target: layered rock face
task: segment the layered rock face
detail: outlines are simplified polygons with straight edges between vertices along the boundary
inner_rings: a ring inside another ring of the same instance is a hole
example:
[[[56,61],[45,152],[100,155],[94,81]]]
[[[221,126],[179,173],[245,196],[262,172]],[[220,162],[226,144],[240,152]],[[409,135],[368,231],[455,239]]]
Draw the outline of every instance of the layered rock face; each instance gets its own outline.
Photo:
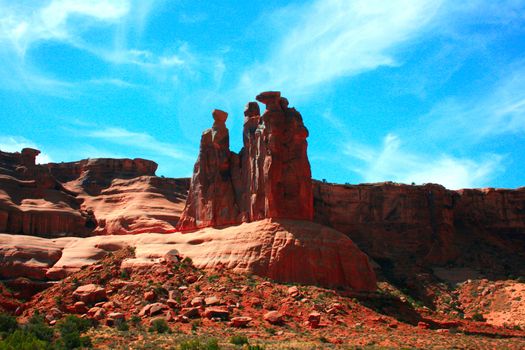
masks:
[[[63,183],[64,187],[77,194],[77,198],[81,201],[81,209],[90,215],[89,226],[92,234],[98,235],[115,234],[135,234],[145,232],[174,232],[184,205],[189,181],[185,179],[168,179],[155,176],[157,164],[152,161],[138,158],[132,159],[113,159],[102,158],[98,159],[90,159],[67,163],[52,163],[46,165],[54,176]]]
[[[314,182],[315,221],[332,227],[346,234],[386,270],[392,270],[404,276],[412,274],[414,270],[437,266],[452,266],[481,271],[488,276],[521,275],[525,273],[525,187],[514,190],[501,190],[491,189],[450,191],[439,185],[430,184],[421,186],[414,186],[390,183],[351,185],[339,185]]]
[[[21,153],[14,153],[0,152],[0,232],[9,232],[20,234],[51,236],[65,232],[75,232],[81,235],[87,233],[86,223],[88,215],[80,209],[80,202],[73,193],[67,190],[57,181],[46,167],[35,164],[36,156],[41,152],[37,150],[25,148]]]
[[[266,92],[257,96],[257,100],[266,105],[266,110],[261,117],[257,102],[251,102],[246,106],[243,133],[244,147],[238,155],[229,150],[229,135],[225,123],[227,116],[226,112],[214,110],[213,114],[215,122],[212,128],[205,131],[202,136],[199,156],[194,169],[194,173],[187,203],[178,227],[184,230],[254,221],[266,218],[283,218],[303,220],[311,220],[313,216],[313,198],[310,165],[307,156],[307,143],[308,131],[304,125],[301,115],[293,108],[288,108],[288,101],[277,92]]]
[[[155,177],[157,163],[142,159],[89,159],[76,162],[35,165],[35,159],[40,151],[31,149],[25,149],[20,153],[0,152],[0,232],[34,235],[47,237],[68,235],[79,236],[98,234],[122,234],[146,232],[173,232],[183,209],[189,183],[188,179],[168,179]]]
[[[233,164],[233,155],[229,148],[229,132],[225,124],[228,115],[225,111],[214,110],[212,114],[214,119],[213,127],[203,132],[201,139],[199,156],[195,166],[186,205],[178,227],[185,230],[200,227],[218,226],[237,223],[239,215],[238,205],[234,193],[234,185],[232,180]]]

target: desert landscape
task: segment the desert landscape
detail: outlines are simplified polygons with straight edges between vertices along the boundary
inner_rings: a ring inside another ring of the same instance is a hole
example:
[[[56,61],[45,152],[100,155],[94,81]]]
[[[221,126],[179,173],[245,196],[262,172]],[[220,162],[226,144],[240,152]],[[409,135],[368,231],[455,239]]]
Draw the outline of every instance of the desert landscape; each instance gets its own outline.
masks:
[[[250,0],[0,0],[0,350],[139,349],[201,350],[418,349],[525,349],[525,0]]]
[[[158,164],[146,159],[88,159],[75,162],[35,164],[39,150],[26,148],[16,153],[0,152],[0,265],[3,347],[16,349],[18,340],[28,348],[64,347],[205,349],[247,347],[251,349],[296,348],[523,348],[525,344],[525,209],[525,188],[507,190],[490,188],[453,191],[436,184],[412,185],[385,183],[342,185],[312,180],[307,151],[308,131],[301,116],[278,91],[268,91],[256,96],[265,109],[261,114],[257,101],[245,105],[242,148],[238,154],[230,150],[226,111],[212,111],[213,126],[203,132],[192,178],[173,179],[154,176]]]

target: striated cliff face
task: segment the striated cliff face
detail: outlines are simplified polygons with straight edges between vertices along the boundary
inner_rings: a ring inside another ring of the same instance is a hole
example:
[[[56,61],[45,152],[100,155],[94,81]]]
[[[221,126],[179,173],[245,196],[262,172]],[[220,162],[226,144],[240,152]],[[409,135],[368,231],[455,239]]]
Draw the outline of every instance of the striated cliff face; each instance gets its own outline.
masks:
[[[68,163],[52,163],[47,165],[53,175],[63,183],[64,187],[76,194],[81,203],[81,209],[91,215],[89,225],[91,229],[91,234],[101,235],[110,234],[135,234],[145,232],[173,232],[183,210],[189,180],[183,179],[168,179],[155,176],[157,165],[154,161],[142,159],[104,159],[91,159]]]
[[[85,225],[87,216],[81,209],[81,203],[74,194],[68,191],[57,181],[46,167],[35,164],[35,159],[40,151],[32,149],[23,149],[21,153],[14,153],[0,152],[0,232],[46,236],[51,236],[65,232],[74,232],[80,235],[86,234],[87,230]]]
[[[0,232],[41,236],[45,237],[66,235],[79,236],[98,234],[131,234],[145,232],[173,232],[183,208],[189,181],[185,179],[168,179],[156,177],[157,163],[142,159],[89,159],[76,162],[36,165],[35,160],[38,150],[25,149],[20,153],[0,152]]]
[[[487,275],[519,275],[525,273],[525,187],[515,190],[489,189],[450,191],[439,185],[430,184],[421,186],[414,186],[390,183],[351,185],[338,185],[314,182],[315,221],[332,227],[346,234],[385,269],[404,277],[410,271],[436,266],[466,267],[481,271]]]

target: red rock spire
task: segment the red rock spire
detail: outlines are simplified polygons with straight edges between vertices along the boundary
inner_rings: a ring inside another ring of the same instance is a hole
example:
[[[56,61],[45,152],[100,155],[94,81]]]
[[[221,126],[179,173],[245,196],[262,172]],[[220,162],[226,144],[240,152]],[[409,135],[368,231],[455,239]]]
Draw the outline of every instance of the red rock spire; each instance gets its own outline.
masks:
[[[211,226],[219,226],[259,220],[266,218],[281,218],[305,220],[313,220],[313,198],[310,166],[307,156],[307,143],[308,131],[304,125],[300,113],[293,108],[289,108],[287,99],[281,97],[280,92],[264,92],[257,96],[257,100],[266,105],[266,110],[261,117],[259,106],[256,102],[249,102],[246,106],[243,133],[243,148],[239,154],[230,151],[228,130],[225,125],[228,113],[218,110],[213,111],[214,124],[212,128],[205,131],[202,136],[199,157],[195,165],[187,202],[178,227],[182,230],[187,230]]]

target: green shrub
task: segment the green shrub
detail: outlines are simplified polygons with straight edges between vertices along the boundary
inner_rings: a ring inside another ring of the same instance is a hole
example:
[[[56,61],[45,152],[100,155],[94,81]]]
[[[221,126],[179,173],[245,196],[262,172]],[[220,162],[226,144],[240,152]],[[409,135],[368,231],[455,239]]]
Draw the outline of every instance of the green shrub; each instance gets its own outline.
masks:
[[[125,319],[119,319],[115,320],[115,325],[117,330],[123,332],[129,331],[129,326]]]
[[[263,350],[266,349],[262,346],[258,345],[248,345],[247,350]]]
[[[221,348],[220,347],[217,340],[212,338],[204,342],[202,342],[198,339],[189,340],[184,342],[179,345],[179,349],[182,350],[218,350]]]
[[[59,307],[63,306],[63,297],[60,295],[54,297],[55,304],[58,308]]]
[[[0,342],[0,350],[45,350],[50,349],[50,345],[46,342],[37,338],[34,334],[21,330],[17,330],[12,333],[4,340]]]
[[[40,313],[36,313],[30,318],[29,322],[22,328],[28,333],[30,333],[40,340],[48,342],[52,342],[54,337],[54,330],[45,323],[44,317],[39,314]]]
[[[165,333],[169,331],[170,329],[165,319],[159,318],[154,320],[153,320],[150,326],[149,330],[150,332]]]
[[[272,336],[276,334],[277,330],[276,332],[276,329],[272,328],[265,328],[265,330],[268,334],[272,335]]]
[[[85,336],[81,336],[81,334],[89,329],[93,325],[89,320],[83,319],[73,315],[69,315],[56,325],[60,332],[61,338],[59,342],[59,348],[72,349],[82,347],[87,347],[91,346],[91,342],[90,338]]]
[[[130,318],[130,322],[134,325],[133,326],[137,327],[140,326],[141,322],[141,318],[139,316],[135,315],[134,315]]]
[[[241,346],[245,344],[249,344],[249,342],[246,336],[236,335],[235,335],[230,338],[230,343],[236,345]]]
[[[472,316],[472,320],[480,322],[482,322],[486,321],[482,314],[478,313],[476,313]]]
[[[18,328],[18,324],[15,317],[5,314],[0,314],[0,337],[3,337],[13,332]]]
[[[87,336],[80,336],[80,334],[76,332],[72,332],[74,333],[69,333],[62,336],[57,343],[56,349],[67,350],[81,348],[87,348],[92,346],[91,339]]]
[[[190,257],[186,257],[182,260],[181,265],[186,266],[192,266],[193,264],[193,262],[191,258]]]
[[[80,318],[74,315],[68,315],[56,325],[61,333],[62,334],[66,334],[75,331],[82,333],[86,331],[93,326],[90,320]]]

